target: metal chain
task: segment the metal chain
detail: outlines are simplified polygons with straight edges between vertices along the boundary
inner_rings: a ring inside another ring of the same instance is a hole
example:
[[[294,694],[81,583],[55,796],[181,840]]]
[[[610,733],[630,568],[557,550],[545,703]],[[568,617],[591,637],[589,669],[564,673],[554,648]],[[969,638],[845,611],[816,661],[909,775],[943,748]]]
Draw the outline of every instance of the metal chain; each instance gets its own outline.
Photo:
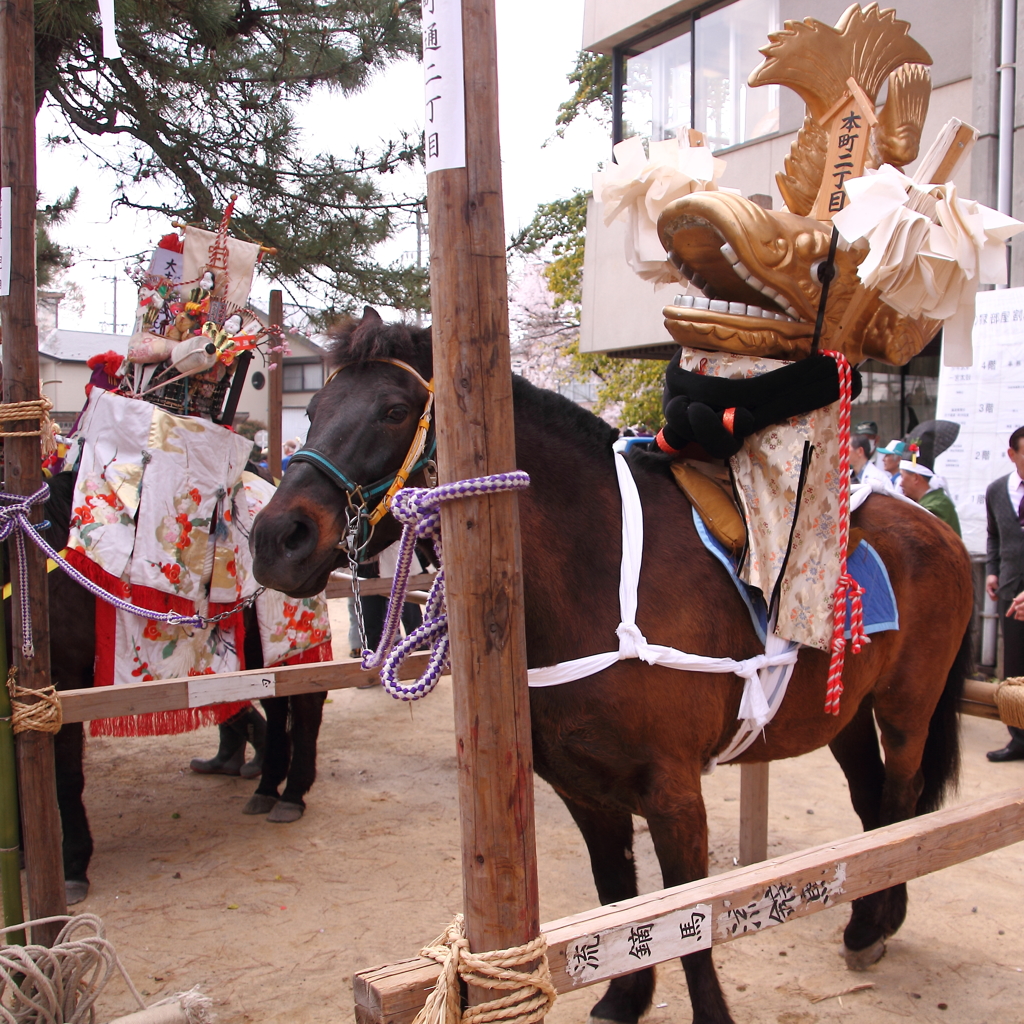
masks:
[[[346,516],[347,525],[345,543],[348,559],[351,581],[353,602],[359,639],[361,656],[365,656],[368,646],[359,586],[358,537],[365,514],[365,506],[353,506],[350,498]]]
[[[0,491],[0,542],[13,538],[18,554],[19,594],[22,629],[22,653],[27,658],[34,658],[32,623],[29,602],[29,586],[24,541],[26,535],[66,574],[95,596],[121,610],[138,617],[171,625],[204,629],[221,621],[252,605],[267,588],[261,586],[249,597],[216,615],[207,617],[199,614],[185,615],[175,612],[159,612],[139,607],[108,592],[77,570],[43,539],[39,532],[44,524],[37,525],[30,523],[31,507],[46,501],[50,487],[45,483],[29,497]]]

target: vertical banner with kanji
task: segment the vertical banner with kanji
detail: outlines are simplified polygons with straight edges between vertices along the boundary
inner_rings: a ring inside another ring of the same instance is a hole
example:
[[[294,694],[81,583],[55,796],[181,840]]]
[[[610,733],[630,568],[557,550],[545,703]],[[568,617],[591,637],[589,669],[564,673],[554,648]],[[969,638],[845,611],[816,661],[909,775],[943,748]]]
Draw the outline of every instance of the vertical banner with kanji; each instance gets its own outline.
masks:
[[[465,107],[461,0],[422,0],[422,30],[425,85],[425,113],[424,132],[426,172],[464,167],[466,163],[465,136]]]
[[[948,492],[957,509],[964,541],[971,554],[985,554],[987,529],[985,492],[990,482],[1014,470],[1006,454],[1010,434],[1024,423],[1024,288],[978,292],[972,336],[974,357],[971,367],[940,366],[936,418],[959,422],[961,429],[958,437],[948,450],[937,457],[935,471],[946,478]]]

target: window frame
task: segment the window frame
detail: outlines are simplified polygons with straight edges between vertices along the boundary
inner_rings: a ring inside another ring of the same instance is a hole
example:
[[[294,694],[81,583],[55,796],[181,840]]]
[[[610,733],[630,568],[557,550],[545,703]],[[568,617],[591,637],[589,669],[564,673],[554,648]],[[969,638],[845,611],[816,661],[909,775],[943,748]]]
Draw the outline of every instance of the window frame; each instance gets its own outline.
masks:
[[[690,37],[690,125],[694,126],[696,121],[697,89],[696,23],[702,17],[733,5],[738,0],[706,0],[683,13],[612,48],[612,147],[623,141],[623,96],[626,80],[626,63],[629,58],[638,56],[662,44],[677,38],[688,32]],[[768,139],[782,133],[781,129],[714,151],[721,153]]]
[[[282,393],[293,394],[298,394],[318,391],[323,385],[324,380],[323,361],[315,357],[300,357],[298,358],[285,358],[282,363]],[[302,387],[297,389],[286,387],[285,371],[292,368],[302,369]],[[305,366],[319,366],[321,373],[320,384],[311,388],[305,386]]]

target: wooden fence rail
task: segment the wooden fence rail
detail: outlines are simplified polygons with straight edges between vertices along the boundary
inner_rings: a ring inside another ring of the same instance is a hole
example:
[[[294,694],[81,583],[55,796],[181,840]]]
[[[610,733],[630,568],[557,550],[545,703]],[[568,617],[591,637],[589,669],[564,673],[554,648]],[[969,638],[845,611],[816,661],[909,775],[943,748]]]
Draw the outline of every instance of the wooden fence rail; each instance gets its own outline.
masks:
[[[363,685],[375,677],[375,673],[362,671],[357,659],[276,667],[272,669],[200,676],[62,691],[60,695],[64,722],[74,722],[132,714],[183,709],[231,701],[325,691]],[[425,669],[427,654],[415,654],[406,660],[400,672],[401,678],[413,678]]]
[[[559,993],[606,980],[688,953],[759,932],[1024,840],[1024,790],[1014,790],[676,887],[590,910],[543,925],[554,986]],[[409,1024],[440,975],[437,962],[418,957],[357,973],[353,979],[357,1024]]]

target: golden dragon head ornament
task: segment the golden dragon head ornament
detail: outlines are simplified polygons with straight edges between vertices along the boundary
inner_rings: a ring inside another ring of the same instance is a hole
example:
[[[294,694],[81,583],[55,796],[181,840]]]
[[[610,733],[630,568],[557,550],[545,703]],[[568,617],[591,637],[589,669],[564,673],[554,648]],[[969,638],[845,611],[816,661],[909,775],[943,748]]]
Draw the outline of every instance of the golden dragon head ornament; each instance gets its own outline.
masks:
[[[871,106],[872,124],[865,167],[904,166],[917,157],[931,90],[929,53],[909,35],[909,24],[874,4],[849,7],[834,28],[813,18],[786,22],[761,51],[765,60],[748,76],[750,86],[781,84],[794,89],[806,103],[806,117],[777,181],[787,208],[768,211],[739,195],[724,191],[696,191],[668,205],[659,218],[657,231],[673,265],[703,293],[693,304],[665,307],[666,325],[675,340],[686,346],[793,360],[810,353],[821,289],[817,267],[828,255],[833,225],[810,215],[825,178],[830,116],[852,90]],[[838,249],[819,347],[843,351],[853,363],[869,357],[900,366],[921,350],[936,333],[941,322],[924,316],[914,319],[879,301],[879,291],[863,286],[856,269],[868,253],[865,246]],[[885,82],[888,86],[885,104],[876,114],[874,104]]]

